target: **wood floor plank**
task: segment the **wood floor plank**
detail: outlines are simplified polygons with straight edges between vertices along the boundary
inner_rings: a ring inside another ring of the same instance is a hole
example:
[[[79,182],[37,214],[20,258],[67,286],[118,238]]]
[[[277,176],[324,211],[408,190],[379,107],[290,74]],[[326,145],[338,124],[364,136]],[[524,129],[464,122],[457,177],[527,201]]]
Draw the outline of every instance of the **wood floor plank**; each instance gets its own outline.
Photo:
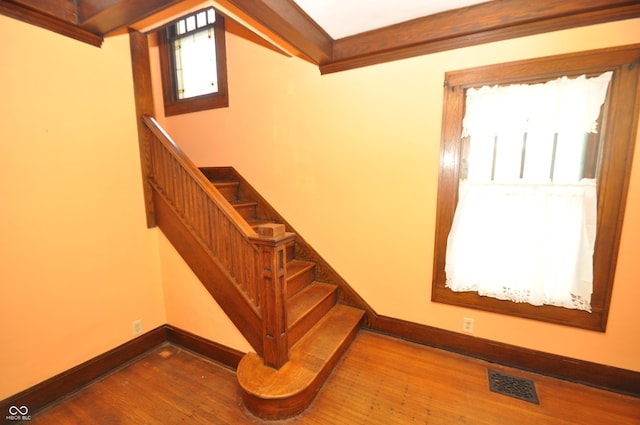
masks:
[[[177,346],[165,345],[149,352],[143,357],[32,417],[31,424],[163,424],[303,424],[308,425],[345,424],[441,424],[518,425],[561,424],[598,425],[613,424],[640,425],[640,399],[609,392],[505,367],[369,332],[361,331],[310,407],[299,416],[283,421],[263,421],[251,415],[243,406],[235,372]],[[540,404],[534,404],[489,391],[487,368],[534,381]]]

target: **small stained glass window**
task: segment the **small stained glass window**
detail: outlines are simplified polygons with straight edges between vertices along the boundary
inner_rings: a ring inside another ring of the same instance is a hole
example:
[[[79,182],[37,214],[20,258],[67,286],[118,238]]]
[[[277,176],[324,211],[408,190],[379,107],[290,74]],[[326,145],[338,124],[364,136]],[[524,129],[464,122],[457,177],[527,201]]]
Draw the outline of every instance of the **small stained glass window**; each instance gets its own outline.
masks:
[[[228,106],[224,37],[224,19],[212,7],[183,17],[166,26],[161,33],[161,60],[163,71],[163,88],[165,100],[165,113],[169,115]]]
[[[212,8],[186,17],[178,21],[173,29],[176,33],[173,42],[177,97],[179,100],[218,92],[216,53],[216,44],[214,28],[215,20],[215,13]]]

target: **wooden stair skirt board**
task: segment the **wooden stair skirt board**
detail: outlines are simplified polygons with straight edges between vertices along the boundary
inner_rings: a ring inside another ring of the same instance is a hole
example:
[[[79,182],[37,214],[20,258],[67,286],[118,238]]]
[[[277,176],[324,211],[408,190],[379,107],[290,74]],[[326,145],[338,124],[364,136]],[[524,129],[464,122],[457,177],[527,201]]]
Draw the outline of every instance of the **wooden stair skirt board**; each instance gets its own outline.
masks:
[[[245,405],[254,414],[265,419],[273,420],[291,417],[303,411],[312,401],[341,357],[348,348],[357,333],[364,314],[363,310],[337,304],[305,335],[290,349],[288,362],[278,370],[264,365],[262,358],[255,353],[249,353],[242,358],[237,369],[237,378],[241,388]]]
[[[362,326],[370,326],[376,318],[375,312],[348,284],[300,235],[233,167],[204,167],[199,169],[213,185],[259,235],[267,237],[277,237],[285,233],[295,233],[295,240],[288,244],[286,250],[287,274],[287,297],[291,298],[308,286],[316,284],[330,284],[336,286],[335,295],[337,302],[364,310],[365,314]],[[289,345],[293,345],[301,329],[305,328],[306,324],[293,325],[299,329],[289,335]],[[312,292],[316,295],[321,289],[317,288]],[[287,317],[290,325],[292,317]],[[306,319],[307,325],[313,321]],[[296,303],[302,300],[298,297]]]

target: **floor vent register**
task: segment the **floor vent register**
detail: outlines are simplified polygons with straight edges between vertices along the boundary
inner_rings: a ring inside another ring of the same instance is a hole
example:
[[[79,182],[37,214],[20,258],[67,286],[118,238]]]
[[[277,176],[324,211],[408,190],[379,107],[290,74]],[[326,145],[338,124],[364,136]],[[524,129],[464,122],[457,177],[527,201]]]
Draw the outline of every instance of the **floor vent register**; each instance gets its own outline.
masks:
[[[488,369],[489,385],[491,391],[516,398],[530,403],[539,404],[539,400],[536,391],[534,383],[532,380],[516,377]]]

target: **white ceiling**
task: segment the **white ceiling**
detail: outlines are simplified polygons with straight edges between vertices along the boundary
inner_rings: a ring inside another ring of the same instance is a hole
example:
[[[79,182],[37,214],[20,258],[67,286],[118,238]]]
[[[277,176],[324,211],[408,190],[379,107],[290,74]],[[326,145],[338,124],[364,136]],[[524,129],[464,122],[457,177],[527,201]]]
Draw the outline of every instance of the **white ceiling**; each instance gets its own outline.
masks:
[[[302,9],[334,39],[337,39],[437,13],[464,7],[484,2],[488,0],[294,0]]]

